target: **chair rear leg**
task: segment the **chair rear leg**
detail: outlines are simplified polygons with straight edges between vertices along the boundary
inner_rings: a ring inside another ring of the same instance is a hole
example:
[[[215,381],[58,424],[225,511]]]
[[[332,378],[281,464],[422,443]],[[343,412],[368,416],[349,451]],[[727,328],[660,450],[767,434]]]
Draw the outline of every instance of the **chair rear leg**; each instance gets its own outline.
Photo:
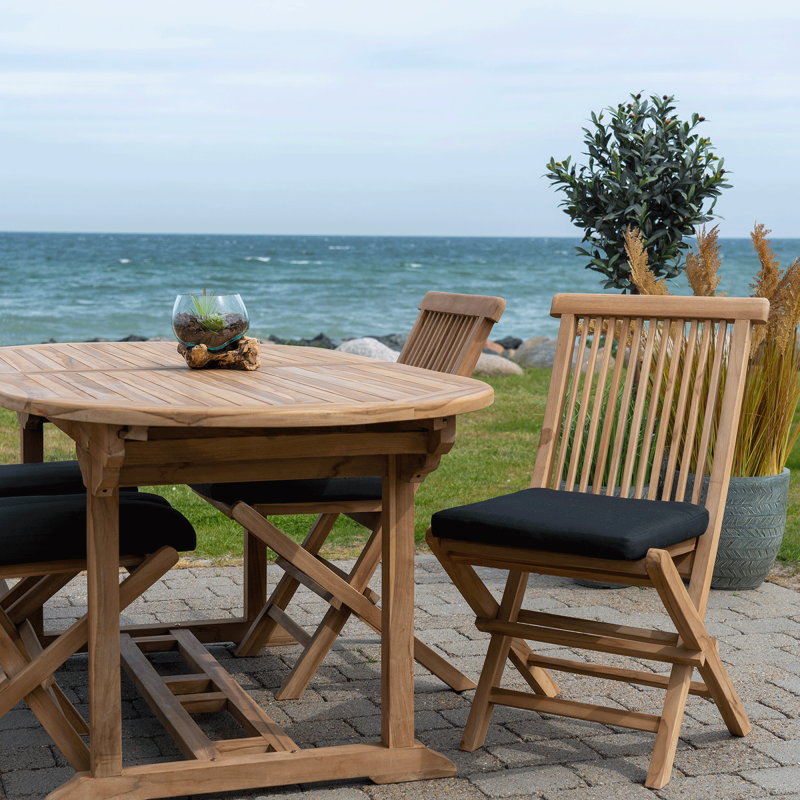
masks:
[[[707,650],[705,664],[699,668],[700,673],[730,733],[736,736],[745,736],[753,729],[741,701],[715,647]]]
[[[257,656],[279,626],[269,615],[269,611],[272,606],[284,611],[301,585],[294,577],[284,574],[238,646],[234,652],[237,657]],[[316,554],[321,548],[331,531],[339,515],[335,514],[320,514],[301,545],[311,554]],[[249,533],[250,538],[258,538]]]
[[[350,617],[355,612],[343,603],[339,608],[333,607],[329,609],[292,669],[289,676],[276,694],[278,700],[299,699],[316,673]],[[351,587],[364,594],[381,560],[381,513],[365,514],[347,514],[373,531],[346,579]],[[475,688],[475,683],[427,645],[415,638],[414,643],[414,658],[457,692]],[[380,634],[380,627],[376,625],[374,620],[366,619],[356,614],[368,626]]]
[[[651,549],[646,558],[646,568],[682,640],[689,646],[704,653],[705,663],[699,670],[731,734],[738,736],[745,736],[752,728],[741,701],[719,656],[716,641],[709,634],[683,583],[669,554],[664,550]]]
[[[276,694],[276,699],[280,700],[300,698],[338,637],[353,611],[343,604],[339,609],[333,607],[328,610],[313,635],[311,641],[301,654],[284,683]],[[348,581],[357,591],[362,592],[366,589],[380,562],[381,556],[381,515],[377,514],[372,517],[372,532],[348,576]]]

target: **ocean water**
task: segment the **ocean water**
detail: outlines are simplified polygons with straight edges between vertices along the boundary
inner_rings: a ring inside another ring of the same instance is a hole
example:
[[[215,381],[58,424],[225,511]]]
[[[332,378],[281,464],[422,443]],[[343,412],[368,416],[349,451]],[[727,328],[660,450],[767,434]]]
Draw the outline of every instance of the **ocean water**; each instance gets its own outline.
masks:
[[[251,319],[250,335],[308,338],[322,332],[333,338],[406,332],[413,322],[420,299],[429,290],[498,295],[508,300],[505,315],[494,331],[495,337],[554,335],[558,324],[548,314],[551,296],[558,292],[601,292],[601,274],[583,268],[583,260],[574,253],[579,238],[401,237],[0,233],[0,346],[48,341],[83,341],[98,337],[116,341],[131,334],[148,337],[171,336],[170,317],[176,294],[189,291],[239,292],[246,305]],[[722,265],[720,290],[745,297],[759,267],[749,239],[721,240]],[[800,239],[772,240],[772,247],[784,268],[800,255]],[[677,294],[690,294],[684,277],[670,288]]]

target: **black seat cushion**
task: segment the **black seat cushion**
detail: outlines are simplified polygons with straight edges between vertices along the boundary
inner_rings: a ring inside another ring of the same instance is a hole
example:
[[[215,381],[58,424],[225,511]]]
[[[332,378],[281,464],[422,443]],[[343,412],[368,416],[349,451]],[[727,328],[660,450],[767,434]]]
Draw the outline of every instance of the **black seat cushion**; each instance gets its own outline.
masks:
[[[86,492],[77,460],[67,461],[0,465],[0,498],[36,495],[57,495]],[[122,491],[137,491],[136,487],[131,487]]]
[[[698,537],[706,531],[709,517],[706,509],[690,503],[623,498],[535,488],[435,513],[430,521],[434,537],[470,542],[519,547],[591,557],[621,560],[642,559],[650,548],[662,548]]]
[[[0,565],[6,565],[86,558],[86,493],[67,495],[51,495],[5,498],[0,498]],[[120,554],[125,555],[137,555],[151,553],[163,546],[171,546],[180,551],[193,550],[196,546],[195,532],[188,520],[162,497],[146,493],[120,495],[119,503],[120,523]]]
[[[382,482],[380,477],[348,477],[344,478],[226,483],[196,484],[190,487],[200,495],[225,504],[232,504],[238,501],[243,501],[248,504],[286,504],[310,502],[332,502],[354,500],[382,500]]]

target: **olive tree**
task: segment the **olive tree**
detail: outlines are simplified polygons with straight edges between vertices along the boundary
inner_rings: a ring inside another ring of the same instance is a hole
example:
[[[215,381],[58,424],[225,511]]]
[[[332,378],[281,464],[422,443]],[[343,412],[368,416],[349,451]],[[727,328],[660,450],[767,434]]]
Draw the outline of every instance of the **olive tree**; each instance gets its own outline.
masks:
[[[566,197],[561,204],[575,225],[584,229],[583,240],[589,246],[576,248],[579,254],[589,258],[586,268],[600,271],[607,277],[603,287],[635,291],[625,256],[623,236],[628,226],[639,228],[654,276],[671,278],[683,271],[682,252],[690,247],[682,238],[693,235],[695,226],[713,219],[712,211],[721,190],[729,187],[722,160],[715,155],[709,138],[700,136],[694,131],[706,118],[693,113],[690,122],[681,122],[676,115],[672,96],[653,96],[648,100],[631,94],[631,102],[607,109],[610,119],[604,124],[604,113],[591,114],[593,129],[583,128],[588,166],[575,167],[570,158],[557,162],[551,157],[546,176]],[[710,200],[707,210],[702,206]]]

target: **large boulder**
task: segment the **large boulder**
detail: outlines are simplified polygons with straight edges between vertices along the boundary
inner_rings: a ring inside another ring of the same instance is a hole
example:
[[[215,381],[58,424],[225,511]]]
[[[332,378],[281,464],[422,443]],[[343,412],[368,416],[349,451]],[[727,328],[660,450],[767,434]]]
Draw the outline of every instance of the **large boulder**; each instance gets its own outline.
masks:
[[[489,377],[522,374],[523,372],[522,368],[511,360],[498,355],[482,353],[479,358],[473,374],[476,376],[481,375]]]
[[[396,334],[379,335],[368,337],[376,340],[390,348],[397,351],[402,351],[408,337],[408,333]]]
[[[532,337],[519,346],[514,353],[513,360],[523,368],[552,368],[554,360],[557,340],[555,338],[541,337]]]
[[[399,352],[390,348],[373,338],[366,337],[364,338],[348,340],[339,345],[336,350],[347,353],[365,356],[377,360],[397,362]]]

